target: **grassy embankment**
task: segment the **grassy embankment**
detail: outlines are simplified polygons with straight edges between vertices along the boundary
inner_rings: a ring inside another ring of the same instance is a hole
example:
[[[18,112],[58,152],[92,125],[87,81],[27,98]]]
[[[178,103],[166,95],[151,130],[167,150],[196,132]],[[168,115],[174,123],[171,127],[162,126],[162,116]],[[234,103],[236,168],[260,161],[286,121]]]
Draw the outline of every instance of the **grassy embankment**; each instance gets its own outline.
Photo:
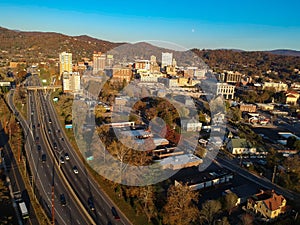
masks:
[[[111,183],[110,183],[97,173],[91,168],[89,166],[86,162],[78,148],[73,131],[72,129],[65,129],[65,133],[73,147],[81,158],[84,163],[97,182],[101,189],[103,189],[106,194],[110,197],[120,209],[134,225],[139,225],[141,224],[148,225],[147,218],[143,215],[137,216],[135,210],[131,207],[130,203],[125,201],[123,198],[119,198],[118,194],[112,189]],[[61,89],[52,94],[52,99],[57,96],[59,99],[58,103],[53,103],[62,126],[65,127],[65,122],[66,118],[72,115],[72,105],[73,101],[71,95],[67,95],[61,94]]]

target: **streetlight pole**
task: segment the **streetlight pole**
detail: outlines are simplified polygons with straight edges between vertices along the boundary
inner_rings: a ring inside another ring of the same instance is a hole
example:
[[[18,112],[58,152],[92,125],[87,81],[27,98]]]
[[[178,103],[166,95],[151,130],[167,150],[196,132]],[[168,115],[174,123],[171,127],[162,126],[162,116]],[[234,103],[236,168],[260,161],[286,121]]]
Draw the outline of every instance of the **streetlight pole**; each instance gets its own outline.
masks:
[[[54,167],[55,162],[53,160],[52,174],[53,172],[52,181],[52,201],[51,199],[52,205],[52,225],[56,224],[55,223],[55,196],[54,185],[55,165]],[[57,151],[54,151],[58,153],[58,160],[59,170],[60,168],[60,158],[63,151],[64,150],[59,151],[55,150]]]
[[[54,191],[54,174],[55,170],[54,168],[54,164],[53,162],[52,174],[53,172],[52,183],[52,224],[54,225],[55,223],[55,214],[54,199],[55,199],[54,196],[55,198]]]

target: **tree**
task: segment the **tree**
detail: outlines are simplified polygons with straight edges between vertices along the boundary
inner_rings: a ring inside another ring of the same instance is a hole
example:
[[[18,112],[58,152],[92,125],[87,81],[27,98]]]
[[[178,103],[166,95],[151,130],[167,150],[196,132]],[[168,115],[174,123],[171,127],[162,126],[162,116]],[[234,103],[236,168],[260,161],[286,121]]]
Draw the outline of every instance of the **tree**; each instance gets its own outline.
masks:
[[[216,200],[208,200],[202,204],[202,208],[200,211],[199,215],[200,219],[200,223],[203,224],[212,224],[215,219],[216,215],[221,209],[222,207],[220,201]]]
[[[277,153],[274,149],[275,148],[270,148],[266,159],[267,159],[267,164],[269,168],[273,168],[276,164],[277,166],[277,163],[279,160]]]
[[[199,115],[199,122],[204,123],[206,123],[206,115],[202,112],[200,112]]]
[[[286,169],[291,172],[298,174],[300,178],[300,157],[298,155],[294,155],[296,156],[286,158],[283,164]]]
[[[293,145],[293,146],[296,150],[300,150],[300,140],[296,140]]]
[[[231,113],[231,117],[232,121],[238,122],[240,121],[242,117],[242,113],[240,109],[236,107],[235,108],[231,108],[230,112],[231,111],[230,115]]]
[[[230,225],[230,224],[227,217],[223,217],[222,219],[217,221],[215,224],[218,225]]]
[[[197,220],[198,209],[195,204],[198,200],[198,194],[190,189],[187,185],[179,184],[181,185],[173,185],[169,187],[167,195],[167,202],[163,209],[163,223],[171,225],[188,225]]]
[[[155,204],[155,194],[153,186],[147,186],[145,187],[141,187],[139,188],[139,192],[137,197],[141,207],[141,211],[144,212],[148,219],[148,222],[151,222],[151,219],[157,216],[157,210]]]
[[[252,225],[254,220],[253,216],[252,216],[249,214],[245,213],[244,215],[243,213],[242,220],[242,224],[245,225]]]
[[[229,213],[230,216],[232,211],[232,210],[236,205],[238,198],[238,196],[234,193],[228,193],[225,197],[225,206]]]
[[[296,141],[297,140],[296,137],[292,136],[290,136],[287,140],[287,145],[286,143],[287,147],[292,148],[293,148]]]

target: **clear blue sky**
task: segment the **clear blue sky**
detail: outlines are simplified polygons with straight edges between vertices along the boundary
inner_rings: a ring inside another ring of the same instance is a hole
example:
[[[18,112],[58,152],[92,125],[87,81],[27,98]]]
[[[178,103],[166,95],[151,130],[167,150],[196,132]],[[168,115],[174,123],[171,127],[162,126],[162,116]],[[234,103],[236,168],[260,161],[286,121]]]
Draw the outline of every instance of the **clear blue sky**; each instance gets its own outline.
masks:
[[[172,42],[188,48],[229,48],[249,50],[290,49],[300,50],[300,18],[299,14],[300,0],[273,1],[261,0],[243,1],[239,0],[227,1],[220,0],[214,1],[191,0],[179,1],[161,1],[156,0],[148,1],[128,1],[124,0],[104,1],[99,0],[81,1],[59,1],[55,0],[49,1],[34,1],[0,0],[0,26],[12,29],[31,31],[52,31],[72,35],[78,35],[85,34],[96,38],[118,42],[133,42],[147,40],[160,40]]]

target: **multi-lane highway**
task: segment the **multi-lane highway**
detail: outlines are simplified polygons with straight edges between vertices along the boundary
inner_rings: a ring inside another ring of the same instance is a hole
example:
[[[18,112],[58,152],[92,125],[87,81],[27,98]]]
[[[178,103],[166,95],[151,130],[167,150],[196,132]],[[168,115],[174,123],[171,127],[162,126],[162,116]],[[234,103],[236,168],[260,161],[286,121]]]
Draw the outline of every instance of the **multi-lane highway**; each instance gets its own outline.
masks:
[[[23,128],[26,148],[27,159],[30,166],[32,175],[31,178],[35,194],[41,205],[48,216],[52,221],[52,192],[53,176],[54,178],[54,214],[55,224],[91,224],[91,223],[82,212],[82,210],[75,201],[63,182],[59,172],[54,165],[49,152],[49,148],[46,141],[44,139],[42,133],[42,128],[43,126],[38,119],[37,115],[40,113],[36,105],[36,99],[34,91],[28,91],[28,107],[27,112],[29,118],[27,122],[16,109],[13,103],[13,98],[14,90],[11,90],[8,100],[9,105],[15,114],[18,115],[17,118],[20,122]],[[60,195],[64,194],[66,201],[66,206],[61,205]],[[42,162],[42,155],[46,154],[46,161]],[[26,84],[30,85],[30,81]]]
[[[96,224],[131,224],[118,209],[120,220],[116,220],[112,212],[112,207],[117,208],[103,191],[99,187],[87,170],[80,158],[70,144],[57,118],[56,113],[51,102],[50,95],[41,91],[38,91],[38,95],[40,99],[43,118],[43,122],[47,131],[47,136],[54,150],[56,160],[60,163],[60,167],[74,191],[80,200],[94,220]],[[61,163],[60,158],[67,153],[71,159],[67,160],[64,159],[64,163]],[[77,169],[78,173],[73,172],[75,166]],[[92,199],[92,204],[89,200]]]
[[[40,199],[41,204],[51,220],[52,218],[52,205],[54,205],[54,216],[56,224],[131,224],[128,220],[118,208],[101,189],[92,177],[79,157],[68,141],[63,129],[60,124],[50,98],[50,92],[39,90],[28,90],[28,106],[27,110],[28,116],[28,123],[20,116],[20,121],[25,131],[25,139],[27,140],[28,158],[31,162],[32,172],[33,170],[32,178],[36,188],[36,192]],[[27,84],[36,86],[40,85],[37,76],[33,76]],[[13,92],[12,90],[9,100],[12,109],[16,111],[12,98]],[[59,197],[64,194],[67,203],[65,206]],[[118,213],[119,218],[113,215],[112,208],[114,207]],[[76,167],[76,172],[73,167]]]

